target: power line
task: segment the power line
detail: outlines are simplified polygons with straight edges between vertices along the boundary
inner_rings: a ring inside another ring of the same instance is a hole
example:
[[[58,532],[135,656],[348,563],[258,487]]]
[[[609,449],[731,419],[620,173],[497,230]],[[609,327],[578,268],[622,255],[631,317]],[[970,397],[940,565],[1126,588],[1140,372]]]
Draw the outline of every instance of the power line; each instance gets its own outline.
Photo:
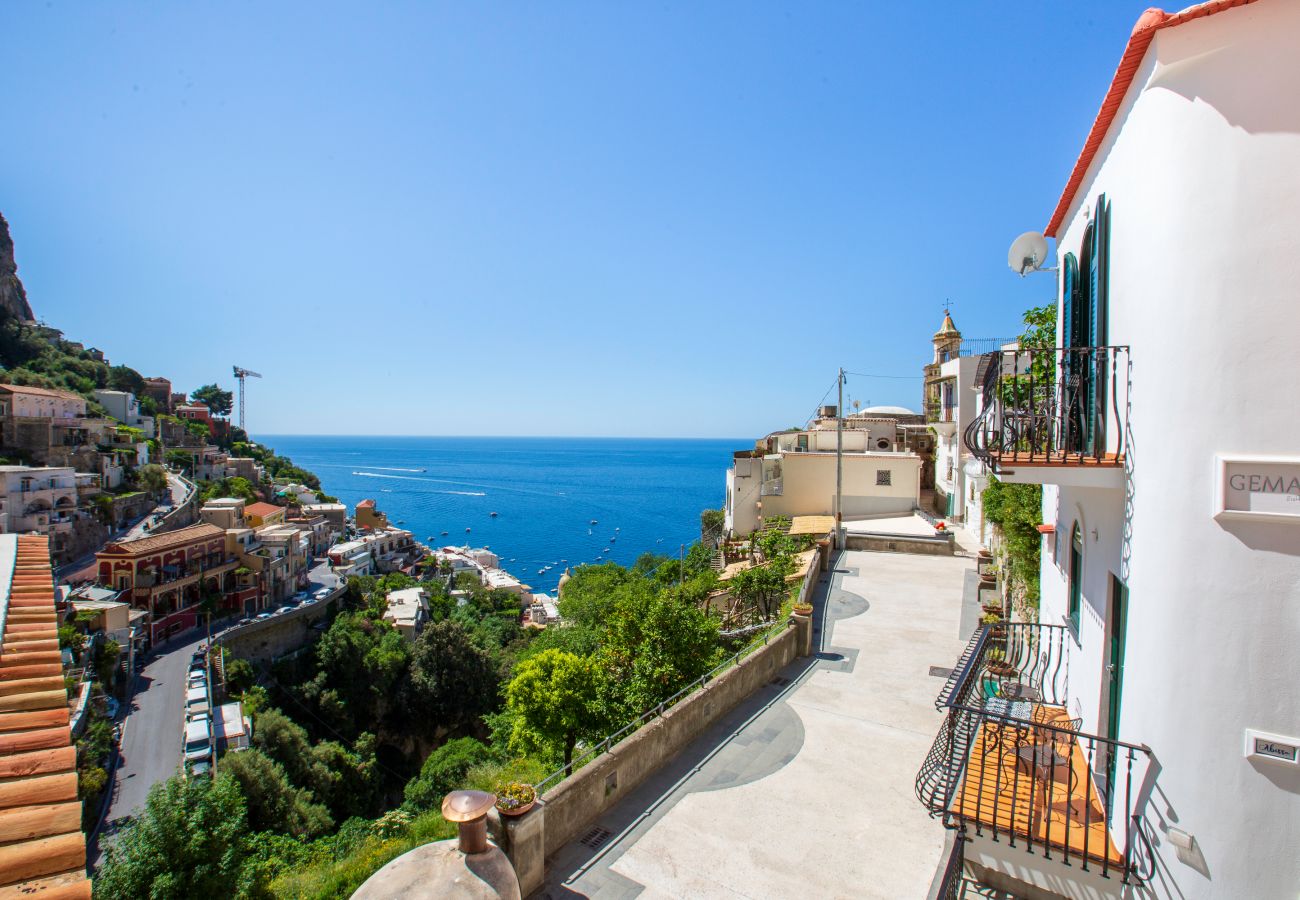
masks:
[[[907,380],[922,380],[925,376],[905,375],[894,375],[872,374],[861,373],[846,371],[845,374],[857,377],[884,379]]]

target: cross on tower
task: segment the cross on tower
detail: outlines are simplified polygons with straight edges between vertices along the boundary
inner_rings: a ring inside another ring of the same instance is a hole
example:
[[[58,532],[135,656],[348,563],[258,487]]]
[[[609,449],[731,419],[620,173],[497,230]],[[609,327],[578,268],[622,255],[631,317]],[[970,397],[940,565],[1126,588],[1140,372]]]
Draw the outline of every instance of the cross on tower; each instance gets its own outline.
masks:
[[[944,306],[945,315],[950,314],[951,308],[951,301],[945,297]]]

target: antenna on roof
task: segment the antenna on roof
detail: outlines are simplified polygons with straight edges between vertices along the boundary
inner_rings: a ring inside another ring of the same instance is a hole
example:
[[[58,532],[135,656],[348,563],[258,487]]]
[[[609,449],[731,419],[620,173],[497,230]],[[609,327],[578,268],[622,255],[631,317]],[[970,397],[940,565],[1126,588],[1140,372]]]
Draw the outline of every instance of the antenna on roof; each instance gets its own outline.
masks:
[[[1008,261],[1010,268],[1022,277],[1029,271],[1055,271],[1054,267],[1047,267],[1043,265],[1049,255],[1046,239],[1041,233],[1031,231],[1018,236],[1009,248]]]

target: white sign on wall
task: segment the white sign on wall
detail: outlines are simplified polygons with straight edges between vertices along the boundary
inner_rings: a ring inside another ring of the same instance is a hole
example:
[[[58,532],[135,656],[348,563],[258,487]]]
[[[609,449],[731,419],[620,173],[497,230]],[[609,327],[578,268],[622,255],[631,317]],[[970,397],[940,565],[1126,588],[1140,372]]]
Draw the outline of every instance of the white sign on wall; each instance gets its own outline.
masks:
[[[1300,523],[1300,458],[1220,455],[1216,458],[1217,472],[1216,502],[1215,517],[1222,518]]]
[[[1245,732],[1246,739],[1245,754],[1248,758],[1295,766],[1300,765],[1300,738],[1282,736],[1250,729]]]

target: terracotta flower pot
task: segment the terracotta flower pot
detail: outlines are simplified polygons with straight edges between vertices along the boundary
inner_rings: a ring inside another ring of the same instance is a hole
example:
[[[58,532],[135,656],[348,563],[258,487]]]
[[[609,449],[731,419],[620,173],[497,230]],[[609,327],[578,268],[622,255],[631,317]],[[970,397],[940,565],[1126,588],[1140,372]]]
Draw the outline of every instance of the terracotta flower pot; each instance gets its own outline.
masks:
[[[536,797],[524,804],[510,809],[503,808],[498,801],[497,808],[498,812],[504,816],[520,816],[530,811],[534,806],[536,802]]]
[[[813,610],[813,606],[810,604],[795,604],[793,608],[793,612],[798,615],[808,616],[812,614]]]

